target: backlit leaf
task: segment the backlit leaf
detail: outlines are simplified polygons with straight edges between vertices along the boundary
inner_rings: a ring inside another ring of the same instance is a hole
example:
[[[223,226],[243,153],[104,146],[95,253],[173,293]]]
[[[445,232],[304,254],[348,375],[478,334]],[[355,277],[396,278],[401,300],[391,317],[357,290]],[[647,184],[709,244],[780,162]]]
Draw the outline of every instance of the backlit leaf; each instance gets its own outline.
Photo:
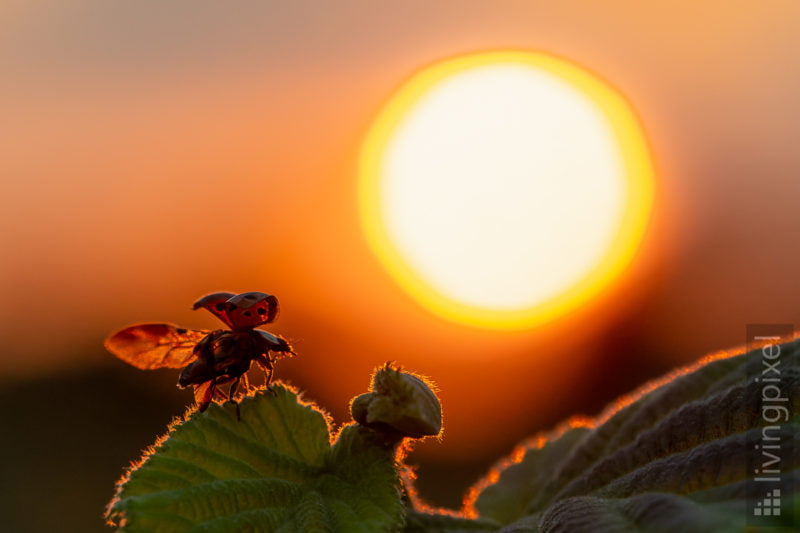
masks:
[[[108,510],[108,519],[125,532],[321,532],[373,532],[397,530],[403,523],[403,510],[399,495],[399,479],[394,463],[394,449],[381,444],[371,430],[352,425],[343,428],[335,444],[331,447],[328,421],[325,415],[313,406],[303,403],[291,389],[278,385],[273,387],[277,394],[262,391],[241,401],[241,420],[237,420],[233,406],[212,404],[205,413],[193,412],[183,421],[176,423],[120,482],[117,493]]]
[[[470,492],[463,515],[478,517],[483,524],[495,522],[498,527],[479,531],[526,532],[688,532],[745,531],[752,516],[752,502],[763,498],[767,487],[753,482],[754,470],[749,462],[763,443],[764,431],[783,447],[779,466],[784,487],[800,489],[800,340],[781,345],[779,387],[785,400],[779,402],[792,414],[788,422],[772,425],[762,413],[765,381],[761,381],[764,364],[759,350],[731,357],[716,356],[641,388],[636,394],[621,399],[597,420],[567,424],[552,435],[543,435],[519,447]],[[795,509],[775,520],[789,531],[800,530],[800,490],[784,493],[784,509]],[[464,526],[464,521],[429,514],[432,531],[451,533],[474,530]],[[413,524],[425,522],[424,516],[409,520],[409,531],[424,531]]]

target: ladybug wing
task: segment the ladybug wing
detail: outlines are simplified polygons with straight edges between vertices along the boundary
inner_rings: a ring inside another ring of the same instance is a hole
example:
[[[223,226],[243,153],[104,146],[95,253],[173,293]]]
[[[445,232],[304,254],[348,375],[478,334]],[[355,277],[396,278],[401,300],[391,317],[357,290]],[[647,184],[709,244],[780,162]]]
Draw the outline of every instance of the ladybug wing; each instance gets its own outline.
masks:
[[[226,324],[229,328],[233,328],[228,312],[231,306],[227,301],[234,296],[234,293],[226,292],[218,292],[205,295],[194,302],[193,309],[205,308]]]
[[[275,296],[260,292],[249,292],[236,295],[227,300],[228,307],[227,314],[231,328],[235,330],[249,329],[261,325],[273,322],[278,317],[279,311],[279,303]]]
[[[200,406],[207,403],[211,396],[208,392],[212,382],[210,380],[199,384],[195,386],[193,392],[194,398],[196,403]]]
[[[194,350],[195,345],[209,333],[208,331],[187,329],[166,323],[149,323],[131,326],[115,332],[105,340],[104,345],[107,350],[118,358],[138,368],[146,370],[160,368],[180,368],[185,366],[195,357]]]

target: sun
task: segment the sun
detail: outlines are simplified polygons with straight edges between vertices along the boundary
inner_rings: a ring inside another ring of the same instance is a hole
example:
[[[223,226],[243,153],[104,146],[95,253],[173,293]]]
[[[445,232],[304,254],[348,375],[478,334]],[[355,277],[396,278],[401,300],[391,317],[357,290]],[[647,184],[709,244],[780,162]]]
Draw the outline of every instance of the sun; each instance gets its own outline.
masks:
[[[422,69],[396,91],[372,123],[362,146],[359,173],[360,215],[369,245],[396,281],[418,302],[446,319],[488,328],[521,329],[539,325],[577,308],[609,286],[631,262],[641,242],[649,220],[654,191],[654,167],[642,127],[626,99],[601,79],[576,65],[548,54],[520,51],[499,51],[459,56]]]

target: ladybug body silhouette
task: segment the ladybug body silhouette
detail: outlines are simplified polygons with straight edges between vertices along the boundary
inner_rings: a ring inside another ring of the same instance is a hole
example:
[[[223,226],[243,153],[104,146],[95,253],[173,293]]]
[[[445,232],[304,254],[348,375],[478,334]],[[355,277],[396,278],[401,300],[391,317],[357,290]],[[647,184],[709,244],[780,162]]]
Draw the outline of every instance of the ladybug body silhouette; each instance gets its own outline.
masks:
[[[182,368],[177,385],[182,388],[194,386],[194,397],[200,411],[204,411],[215,397],[226,398],[218,386],[230,384],[227,399],[235,403],[238,417],[239,407],[236,399],[238,389],[245,392],[249,389],[247,374],[254,362],[263,369],[266,375],[266,384],[269,389],[274,372],[274,363],[279,357],[295,355],[286,339],[256,327],[274,321],[280,312],[277,297],[261,292],[248,292],[239,294],[219,292],[203,296],[193,304],[193,309],[206,308],[230,328],[210,331],[184,328],[168,323],[148,323],[129,326],[110,335],[104,343],[107,350],[120,359],[140,369]]]

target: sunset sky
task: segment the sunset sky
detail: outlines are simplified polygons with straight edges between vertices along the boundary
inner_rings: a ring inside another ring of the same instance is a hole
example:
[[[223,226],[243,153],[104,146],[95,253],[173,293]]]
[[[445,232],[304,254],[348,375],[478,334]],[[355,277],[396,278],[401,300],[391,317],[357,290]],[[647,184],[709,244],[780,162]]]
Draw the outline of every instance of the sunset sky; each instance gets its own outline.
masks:
[[[576,405],[569,392],[604,380],[603,368],[647,378],[710,351],[742,344],[748,322],[800,323],[800,284],[797,280],[800,189],[800,106],[800,4],[794,1],[607,2],[359,2],[105,2],[94,0],[74,3],[6,1],[0,9],[0,174],[4,199],[0,217],[0,289],[8,302],[2,306],[0,381],[19,382],[118,363],[100,348],[105,334],[136,321],[168,321],[191,327],[216,327],[213,317],[189,310],[196,297],[217,290],[270,292],[280,297],[283,313],[273,329],[293,341],[300,356],[280,364],[277,371],[345,420],[348,399],[366,390],[371,369],[390,359],[432,378],[440,386],[445,415],[445,439],[425,453],[462,456],[492,447],[504,449],[530,428],[552,423],[552,405]],[[624,275],[595,298],[564,316],[519,332],[484,329],[439,318],[404,292],[371,251],[358,215],[357,171],[360,149],[371,123],[398,87],[421,68],[456,55],[497,49],[539,50],[572,61],[608,81],[625,96],[643,125],[656,167],[656,204],[643,243]],[[508,433],[475,433],[474,426],[485,420],[510,428]]]

